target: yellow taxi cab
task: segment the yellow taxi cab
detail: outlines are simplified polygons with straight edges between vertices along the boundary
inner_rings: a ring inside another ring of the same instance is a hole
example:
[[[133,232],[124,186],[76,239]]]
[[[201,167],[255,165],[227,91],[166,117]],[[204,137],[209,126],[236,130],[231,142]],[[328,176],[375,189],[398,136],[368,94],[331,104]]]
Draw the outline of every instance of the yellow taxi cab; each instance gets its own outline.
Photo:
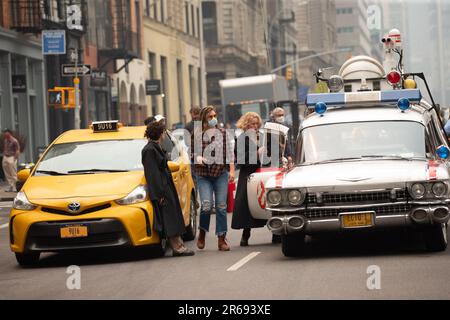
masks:
[[[10,216],[10,246],[20,265],[31,265],[39,262],[40,252],[63,252],[69,250],[79,250],[112,247],[131,247],[152,246],[158,255],[164,255],[166,243],[153,229],[153,209],[148,197],[141,157],[141,151],[148,141],[144,137],[145,127],[124,127],[117,121],[93,122],[90,129],[73,130],[63,133],[51,144],[33,168],[19,171],[18,179],[26,182],[15,198]],[[173,159],[169,164],[182,208],[186,227],[185,240],[195,239],[196,227],[196,206],[194,185],[190,170],[189,157],[184,148],[180,146],[176,139],[167,130],[163,140],[163,147]]]

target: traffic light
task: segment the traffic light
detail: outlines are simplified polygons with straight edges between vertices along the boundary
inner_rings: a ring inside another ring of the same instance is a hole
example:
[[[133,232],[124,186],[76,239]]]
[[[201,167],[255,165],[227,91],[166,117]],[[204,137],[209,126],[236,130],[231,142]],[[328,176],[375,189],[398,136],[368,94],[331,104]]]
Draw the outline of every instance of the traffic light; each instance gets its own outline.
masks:
[[[57,108],[74,108],[75,106],[75,89],[72,87],[56,87],[48,90],[48,105]]]
[[[286,68],[285,78],[289,81],[293,79],[293,72],[292,68],[288,67],[289,68]]]

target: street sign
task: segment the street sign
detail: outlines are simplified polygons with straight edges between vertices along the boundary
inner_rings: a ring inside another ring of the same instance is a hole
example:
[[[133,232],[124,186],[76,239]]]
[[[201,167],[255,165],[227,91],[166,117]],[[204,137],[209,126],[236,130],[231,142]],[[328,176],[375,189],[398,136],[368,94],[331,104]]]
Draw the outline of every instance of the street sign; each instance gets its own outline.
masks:
[[[97,70],[92,70],[91,75],[90,85],[94,87],[102,87],[107,86],[107,75],[106,71],[95,69]]]
[[[68,29],[72,30],[76,30],[83,31],[83,27],[81,22],[82,20],[82,11],[80,7],[80,5],[74,4],[67,6],[67,22],[66,22]]]
[[[26,92],[26,76],[24,75],[13,75],[12,78],[12,92],[15,93],[22,93]]]
[[[65,30],[42,30],[42,51],[43,55],[59,55],[66,54],[66,35]]]
[[[146,80],[146,95],[157,95],[161,94],[161,80]]]
[[[73,77],[77,74],[79,76],[86,76],[91,74],[91,65],[80,65],[76,67],[74,66],[76,65],[71,65],[63,64],[61,70],[62,68],[62,76],[69,76]]]

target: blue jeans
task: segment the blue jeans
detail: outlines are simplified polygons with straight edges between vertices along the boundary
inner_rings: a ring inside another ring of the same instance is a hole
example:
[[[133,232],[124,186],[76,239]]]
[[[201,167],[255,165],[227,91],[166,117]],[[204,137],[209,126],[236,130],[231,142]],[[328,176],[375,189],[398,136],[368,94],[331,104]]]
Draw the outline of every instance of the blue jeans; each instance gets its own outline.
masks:
[[[197,176],[197,186],[199,190],[201,203],[200,224],[199,229],[208,232],[209,230],[211,210],[212,210],[213,197],[214,195],[216,214],[216,235],[219,236],[225,235],[227,231],[227,215],[226,211],[227,207],[228,179],[228,172],[224,172],[223,174],[217,177],[211,177]]]

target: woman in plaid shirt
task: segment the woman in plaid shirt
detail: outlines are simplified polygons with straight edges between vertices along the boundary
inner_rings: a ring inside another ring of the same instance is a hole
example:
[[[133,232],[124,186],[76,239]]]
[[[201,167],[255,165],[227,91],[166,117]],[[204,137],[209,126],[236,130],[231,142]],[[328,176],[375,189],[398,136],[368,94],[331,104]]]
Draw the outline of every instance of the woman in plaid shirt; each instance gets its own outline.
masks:
[[[197,243],[197,247],[202,250],[205,246],[205,236],[209,229],[213,199],[215,200],[216,218],[216,234],[218,237],[218,249],[221,251],[229,251],[230,248],[226,241],[227,225],[227,203],[228,183],[233,182],[235,176],[233,143],[232,139],[228,138],[225,130],[219,128],[214,106],[203,107],[200,114],[201,127],[194,131],[191,142],[192,150],[192,158],[194,165],[194,170],[197,180],[201,203],[200,224],[200,231]]]

